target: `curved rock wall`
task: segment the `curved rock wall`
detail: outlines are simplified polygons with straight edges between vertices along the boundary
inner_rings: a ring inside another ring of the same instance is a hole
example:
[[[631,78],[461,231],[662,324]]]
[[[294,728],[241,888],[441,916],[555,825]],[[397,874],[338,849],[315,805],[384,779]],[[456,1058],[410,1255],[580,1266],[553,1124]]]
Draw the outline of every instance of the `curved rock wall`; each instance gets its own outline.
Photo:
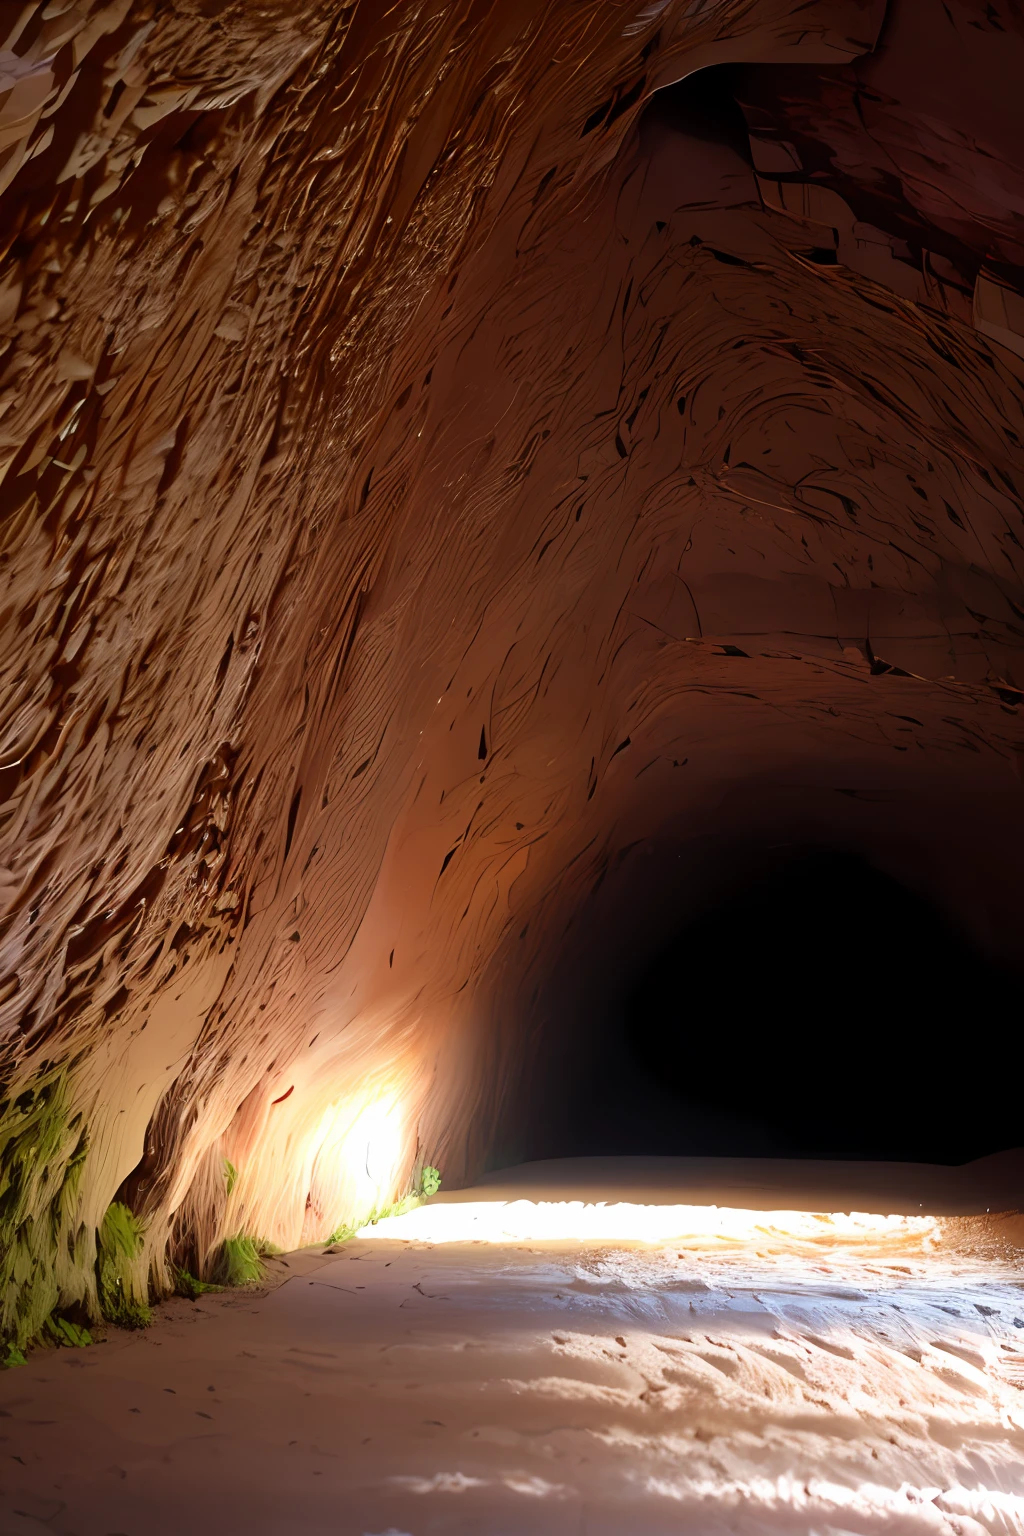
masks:
[[[559,1019],[558,988],[619,968],[672,917],[667,885],[636,870],[637,850],[787,819],[803,835],[862,847],[937,895],[993,949],[1012,951],[1019,917],[1012,875],[1019,830],[1022,362],[960,320],[817,258],[806,224],[764,203],[745,156],[641,113],[652,92],[702,67],[739,61],[839,65],[871,48],[883,19],[879,3],[516,3],[304,3],[52,3],[15,7],[1,58],[3,409],[3,943],[5,1332],[24,1340],[56,1304],[95,1306],[95,1232],[115,1196],[146,1222],[138,1272],[165,1286],[171,1261],[204,1271],[228,1235],[311,1242],[404,1190],[425,1160],[456,1181],[481,1165],[503,1114],[514,1138],[522,1063]]]

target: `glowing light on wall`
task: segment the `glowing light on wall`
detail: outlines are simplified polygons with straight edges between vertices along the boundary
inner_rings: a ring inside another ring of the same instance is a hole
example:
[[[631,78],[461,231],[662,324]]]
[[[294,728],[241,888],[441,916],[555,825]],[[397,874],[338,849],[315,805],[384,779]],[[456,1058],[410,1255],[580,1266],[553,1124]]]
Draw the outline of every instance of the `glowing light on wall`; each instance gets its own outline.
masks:
[[[357,1210],[368,1210],[381,1203],[381,1198],[390,1194],[399,1170],[405,1139],[401,1106],[396,1098],[382,1097],[366,1105],[358,1114],[345,1134],[342,1143],[342,1156],[355,1190],[355,1202]]]

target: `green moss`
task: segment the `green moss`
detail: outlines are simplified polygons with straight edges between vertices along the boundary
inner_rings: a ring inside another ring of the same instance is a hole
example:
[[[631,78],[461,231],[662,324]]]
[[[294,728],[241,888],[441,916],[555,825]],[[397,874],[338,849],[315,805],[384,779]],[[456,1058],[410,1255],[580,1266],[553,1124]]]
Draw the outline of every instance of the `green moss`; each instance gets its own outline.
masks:
[[[115,1201],[109,1206],[100,1229],[97,1262],[98,1289],[101,1309],[106,1319],[121,1326],[135,1328],[147,1326],[151,1320],[151,1312],[148,1302],[148,1287],[143,1261],[145,1225],[127,1206]]]
[[[66,1071],[50,1070],[18,1094],[0,1101],[0,1347],[5,1365],[21,1364],[25,1345],[38,1336],[61,1301],[57,1275],[64,1252],[76,1257],[77,1195],[87,1149],[80,1117],[69,1112]]]
[[[352,1239],[364,1223],[356,1222],[337,1228],[327,1241],[326,1248],[342,1244]]]
[[[402,1215],[415,1208],[438,1191],[441,1184],[441,1174],[435,1166],[427,1165],[422,1169],[419,1179],[419,1193],[410,1193],[393,1204],[382,1207],[376,1207],[364,1216],[338,1228],[328,1241],[328,1246],[350,1241],[362,1227],[375,1224],[390,1217]]]
[[[223,1292],[224,1286],[200,1280],[184,1269],[176,1269],[175,1274],[175,1288],[177,1294],[196,1301],[202,1294]]]
[[[373,1225],[390,1217],[402,1215],[422,1204],[422,1197],[415,1194],[409,1194],[391,1205],[373,1208],[367,1215],[337,1229],[328,1240],[327,1247],[346,1242],[353,1238],[359,1230],[368,1225]]]
[[[260,1282],[264,1277],[265,1269],[262,1256],[279,1251],[273,1245],[263,1240],[239,1234],[224,1241],[215,1266],[215,1272],[219,1280],[226,1286],[238,1286]]]
[[[429,1198],[438,1192],[442,1181],[440,1171],[435,1167],[428,1165],[423,1168],[421,1176],[421,1190],[424,1198]]]
[[[61,1346],[81,1348],[93,1344],[93,1338],[88,1329],[66,1318],[53,1315],[46,1321],[45,1334],[51,1342]]]
[[[13,1344],[8,1344],[4,1350],[3,1357],[0,1361],[0,1368],[10,1369],[27,1364],[25,1354]]]
[[[226,1183],[227,1195],[230,1196],[237,1181],[238,1173],[234,1164],[229,1159],[224,1159],[224,1171]]]

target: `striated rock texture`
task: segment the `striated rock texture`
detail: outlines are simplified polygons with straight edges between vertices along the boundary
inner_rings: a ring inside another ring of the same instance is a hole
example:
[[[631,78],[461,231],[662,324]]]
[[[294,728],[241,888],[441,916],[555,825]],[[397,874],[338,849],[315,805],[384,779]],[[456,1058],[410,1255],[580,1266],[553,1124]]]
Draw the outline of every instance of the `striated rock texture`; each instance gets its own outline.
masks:
[[[146,1235],[122,1265],[126,1294],[167,1287],[175,1264],[208,1274],[226,1237],[309,1243],[406,1190],[425,1161],[458,1182],[523,1121],[534,1053],[556,1028],[585,1031],[587,1001],[655,944],[749,848],[790,838],[857,849],[934,899],[994,953],[1020,959],[1024,364],[1011,343],[1019,228],[1006,213],[984,248],[1004,303],[1001,340],[975,330],[972,307],[841,262],[841,213],[850,185],[751,157],[748,65],[847,80],[890,22],[880,0],[515,0],[233,0],[49,0],[0,8],[0,222],[3,907],[0,1257],[4,1335],[24,1342],[54,1307],[96,1309],[96,1237],[112,1200],[130,1206]],[[950,288],[978,280],[987,204],[957,177],[913,215],[947,232]],[[797,112],[789,86],[759,107],[766,142]],[[678,80],[713,69],[715,102]]]
[[[962,0],[955,6],[932,6],[924,0],[901,0],[889,6],[876,50],[850,63],[826,68],[737,66],[730,80],[746,116],[755,166],[783,192],[799,182],[825,207],[825,224],[837,224],[839,259],[907,296],[970,318],[978,273],[1000,277],[1017,294],[1024,265],[1024,155],[1021,148],[1019,83],[1024,65],[1024,34],[1019,7],[1007,0]]]

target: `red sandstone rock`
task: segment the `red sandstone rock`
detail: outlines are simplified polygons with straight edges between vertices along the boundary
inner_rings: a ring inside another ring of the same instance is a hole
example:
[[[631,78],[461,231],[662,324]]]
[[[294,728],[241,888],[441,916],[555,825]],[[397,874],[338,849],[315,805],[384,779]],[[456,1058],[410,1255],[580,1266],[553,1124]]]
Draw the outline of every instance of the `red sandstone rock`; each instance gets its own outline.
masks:
[[[710,64],[822,65],[844,81],[872,69],[897,104],[903,78],[860,62],[883,22],[880,3],[636,4],[305,4],[80,2],[5,7],[0,109],[3,522],[3,1035],[11,1094],[62,1067],[89,1138],[81,1185],[54,1239],[67,1295],[90,1293],[91,1234],[117,1191],[146,1218],[158,1274],[167,1251],[202,1266],[223,1235],[244,1230],[289,1246],[326,1237],[367,1195],[399,1193],[418,1154],[456,1180],[479,1166],[517,1062],[555,1009],[548,979],[563,962],[598,983],[672,919],[628,852],[642,844],[692,852],[706,835],[832,839],[929,892],[986,946],[1013,959],[1020,931],[1023,361],[973,328],[967,303],[936,304],[814,254],[834,241],[765,199],[742,151],[640,116],[652,92]],[[962,242],[985,221],[993,192],[948,211],[952,189],[913,204]],[[986,247],[1005,275],[1017,229],[1001,222]],[[897,115],[912,138],[935,104],[909,98]]]

